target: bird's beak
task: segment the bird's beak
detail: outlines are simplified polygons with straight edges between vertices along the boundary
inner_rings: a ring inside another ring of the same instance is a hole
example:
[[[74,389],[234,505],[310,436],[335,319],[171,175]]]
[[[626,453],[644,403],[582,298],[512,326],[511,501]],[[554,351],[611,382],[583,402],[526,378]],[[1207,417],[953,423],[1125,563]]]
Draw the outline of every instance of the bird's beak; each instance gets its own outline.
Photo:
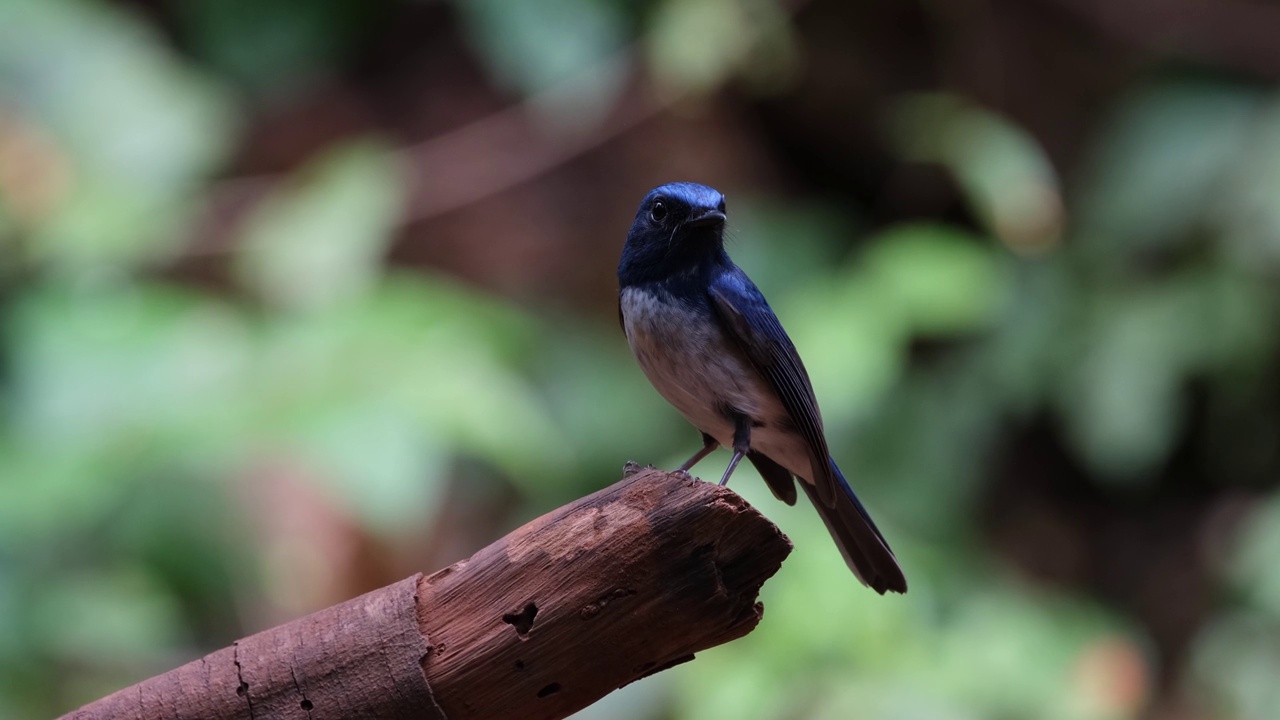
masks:
[[[696,227],[723,226],[727,219],[724,213],[714,209],[709,209],[699,214],[692,215],[683,223],[687,226]]]

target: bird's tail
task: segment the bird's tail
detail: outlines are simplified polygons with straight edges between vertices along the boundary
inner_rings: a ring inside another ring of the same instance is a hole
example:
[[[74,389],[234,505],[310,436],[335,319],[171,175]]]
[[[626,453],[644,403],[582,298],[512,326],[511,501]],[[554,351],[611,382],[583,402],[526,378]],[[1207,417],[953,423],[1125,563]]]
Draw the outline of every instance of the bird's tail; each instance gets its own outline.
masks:
[[[807,482],[797,483],[802,487],[817,510],[849,567],[862,583],[883,594],[887,591],[902,593],[907,592],[907,582],[894,554],[876,526],[833,461],[829,461],[841,491],[837,496],[834,506],[825,506],[817,496],[814,486]]]

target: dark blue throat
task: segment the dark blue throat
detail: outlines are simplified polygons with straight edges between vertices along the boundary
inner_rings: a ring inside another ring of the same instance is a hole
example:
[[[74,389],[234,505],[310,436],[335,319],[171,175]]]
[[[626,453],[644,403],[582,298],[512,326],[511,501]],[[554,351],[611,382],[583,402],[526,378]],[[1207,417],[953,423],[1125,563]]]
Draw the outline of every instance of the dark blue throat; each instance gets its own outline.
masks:
[[[732,265],[718,237],[678,234],[673,237],[656,237],[649,233],[637,233],[633,228],[624,247],[618,268],[618,277],[621,288],[658,282],[667,285],[700,287],[704,290],[715,270]]]

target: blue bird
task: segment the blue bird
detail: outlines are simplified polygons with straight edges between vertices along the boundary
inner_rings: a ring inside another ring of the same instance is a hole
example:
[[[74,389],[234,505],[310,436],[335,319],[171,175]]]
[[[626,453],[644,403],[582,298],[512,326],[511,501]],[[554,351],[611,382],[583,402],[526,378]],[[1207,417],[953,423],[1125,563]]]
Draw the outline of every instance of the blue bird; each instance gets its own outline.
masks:
[[[644,373],[659,393],[702,433],[703,447],[679,468],[685,472],[722,444],[734,452],[719,484],[725,485],[744,455],[756,468],[776,498],[792,506],[796,502],[794,475],[817,510],[851,570],[861,582],[879,592],[907,592],[906,579],[890,548],[829,454],[819,409],[806,371],[796,349],[758,288],[726,253],[722,237],[726,219],[724,195],[709,187],[693,183],[671,183],[652,190],[642,200],[626,240],[618,269],[620,320],[629,344]]]

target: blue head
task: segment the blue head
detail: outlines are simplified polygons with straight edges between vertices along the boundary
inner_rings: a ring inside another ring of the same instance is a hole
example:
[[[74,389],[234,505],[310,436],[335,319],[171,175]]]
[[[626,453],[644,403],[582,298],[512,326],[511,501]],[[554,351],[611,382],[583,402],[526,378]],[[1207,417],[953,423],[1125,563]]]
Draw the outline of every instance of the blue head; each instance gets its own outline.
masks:
[[[648,193],[640,205],[626,240],[618,270],[620,284],[624,287],[633,284],[658,280],[709,265],[724,257],[723,232],[726,219],[724,195],[712,188],[701,184],[680,182],[659,186]]]

